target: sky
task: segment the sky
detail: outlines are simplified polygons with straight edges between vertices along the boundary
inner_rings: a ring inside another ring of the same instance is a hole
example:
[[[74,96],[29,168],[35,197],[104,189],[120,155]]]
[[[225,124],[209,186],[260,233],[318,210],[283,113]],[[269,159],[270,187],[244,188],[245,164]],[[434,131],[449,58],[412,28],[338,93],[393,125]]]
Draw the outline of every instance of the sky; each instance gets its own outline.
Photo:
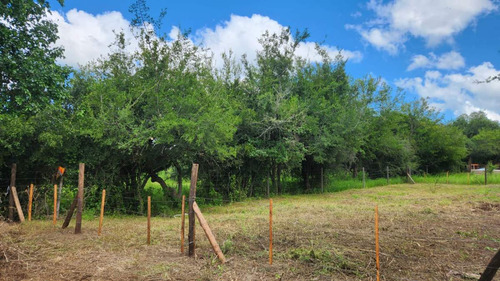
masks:
[[[277,32],[282,27],[290,27],[292,31],[307,29],[311,35],[299,48],[297,53],[313,62],[318,61],[319,57],[314,49],[314,42],[320,42],[333,57],[340,51],[348,59],[347,68],[348,74],[355,78],[362,78],[370,75],[380,78],[395,89],[402,88],[408,99],[428,98],[431,105],[442,112],[445,121],[480,110],[484,111],[490,119],[500,121],[500,80],[489,83],[476,83],[500,72],[500,0],[393,0],[389,1],[371,0],[354,1],[318,0],[309,2],[288,0],[284,1],[263,0],[245,1],[156,1],[150,0],[146,3],[151,9],[151,15],[156,17],[164,7],[168,12],[158,32],[172,39],[181,31],[190,30],[190,40],[209,49],[214,53],[215,64],[220,65],[220,55],[230,50],[238,57],[245,54],[252,60],[259,49],[258,39],[264,31]],[[109,47],[115,39],[115,31],[123,31],[130,40],[129,51],[133,51],[136,45],[128,25],[132,18],[129,8],[134,0],[83,1],[67,0],[62,8],[56,1],[52,1],[50,18],[58,24],[60,38],[57,43],[65,48],[65,58],[58,62],[78,67],[109,53]]]

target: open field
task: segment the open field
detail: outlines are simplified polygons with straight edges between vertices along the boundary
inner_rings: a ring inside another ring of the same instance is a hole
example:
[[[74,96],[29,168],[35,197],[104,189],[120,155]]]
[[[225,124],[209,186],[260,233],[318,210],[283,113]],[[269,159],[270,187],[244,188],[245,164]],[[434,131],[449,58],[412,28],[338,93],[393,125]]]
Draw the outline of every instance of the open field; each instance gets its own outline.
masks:
[[[421,184],[411,185],[404,184],[316,195],[274,197],[274,265],[268,265],[268,200],[253,200],[217,207],[201,207],[228,260],[223,266],[217,261],[201,228],[197,225],[197,258],[193,259],[179,254],[180,218],[152,218],[152,245],[146,245],[146,217],[105,218],[102,237],[97,236],[98,219],[83,220],[83,235],[74,235],[74,220],[67,230],[60,229],[61,220],[55,228],[50,221],[35,221],[21,225],[0,223],[0,280],[375,280],[374,223],[373,207],[378,203],[380,220],[381,280],[462,280],[461,274],[480,274],[500,245],[500,185],[473,185]]]

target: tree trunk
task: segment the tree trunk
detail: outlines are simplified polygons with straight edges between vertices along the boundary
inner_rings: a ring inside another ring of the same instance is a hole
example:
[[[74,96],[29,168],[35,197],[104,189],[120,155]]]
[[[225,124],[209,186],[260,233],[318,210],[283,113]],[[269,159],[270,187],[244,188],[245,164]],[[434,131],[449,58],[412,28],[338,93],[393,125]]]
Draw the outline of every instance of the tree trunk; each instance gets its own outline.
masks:
[[[135,185],[136,191],[136,196],[139,202],[139,208],[138,210],[140,214],[143,214],[144,212],[144,200],[143,200],[141,191],[142,189],[140,185],[138,185],[137,180],[135,177],[135,174],[133,177],[131,174],[131,183],[133,188]]]
[[[163,190],[164,190],[165,196],[166,198],[167,196],[167,194],[172,194],[170,195],[174,198],[178,196],[177,195],[175,189],[168,187],[164,180],[155,173],[151,173],[150,175],[151,177],[151,181],[159,183]]]
[[[282,195],[280,194],[282,194],[282,190],[281,175],[282,168],[281,164],[278,164],[277,167],[277,178],[278,194]]]
[[[358,174],[357,165],[355,164],[353,164],[353,168],[352,170],[353,174],[352,176],[353,178],[357,178]]]
[[[266,189],[267,194],[268,199],[270,196],[270,181],[269,183],[270,174],[268,170],[266,177],[266,184],[267,190]]]
[[[12,190],[9,190],[9,219],[12,223],[14,220],[14,198],[12,194]],[[13,163],[12,166],[11,170],[11,174],[10,187],[15,186],[16,184],[16,176],[17,164]]]
[[[272,189],[276,191],[275,192],[277,191],[276,176],[276,165],[274,162],[272,165],[271,171],[271,175]]]

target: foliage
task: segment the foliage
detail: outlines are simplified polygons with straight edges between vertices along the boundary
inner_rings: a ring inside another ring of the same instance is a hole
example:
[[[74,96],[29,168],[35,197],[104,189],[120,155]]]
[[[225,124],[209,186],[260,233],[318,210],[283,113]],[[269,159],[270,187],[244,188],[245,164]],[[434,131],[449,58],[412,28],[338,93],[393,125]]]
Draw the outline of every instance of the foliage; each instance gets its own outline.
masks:
[[[137,51],[129,54],[124,34],[118,33],[109,55],[80,68],[69,78],[69,69],[55,64],[63,50],[52,45],[57,38],[56,26],[46,20],[45,13],[50,9],[47,1],[2,3],[0,7],[0,37],[5,43],[0,46],[0,70],[2,82],[0,90],[0,180],[7,185],[10,162],[18,162],[20,178],[34,179],[49,186],[56,166],[68,166],[65,182],[76,183],[78,162],[86,162],[86,197],[98,200],[102,188],[108,189],[108,204],[118,212],[143,213],[145,199],[149,194],[165,215],[169,205],[176,206],[186,185],[192,162],[200,163],[199,198],[213,204],[276,193],[300,193],[318,190],[323,177],[327,179],[326,190],[333,191],[360,186],[360,170],[367,170],[367,186],[385,184],[386,168],[390,169],[391,183],[401,182],[408,171],[439,173],[463,170],[467,158],[483,163],[500,161],[500,125],[481,112],[461,116],[449,124],[423,99],[408,102],[401,90],[393,90],[381,80],[370,76],[356,78],[349,75],[341,52],[333,58],[319,43],[315,48],[322,61],[313,63],[297,55],[296,49],[310,36],[307,31],[292,33],[287,27],[276,33],[265,32],[259,40],[261,46],[255,61],[234,57],[231,52],[222,56],[224,67],[216,69],[208,51],[193,43],[188,33],[180,33],[174,41],[158,33],[165,10],[157,20],[150,16],[145,1],[139,0],[130,7],[134,17],[131,27],[139,43]],[[75,184],[69,184],[68,196],[74,194]]]

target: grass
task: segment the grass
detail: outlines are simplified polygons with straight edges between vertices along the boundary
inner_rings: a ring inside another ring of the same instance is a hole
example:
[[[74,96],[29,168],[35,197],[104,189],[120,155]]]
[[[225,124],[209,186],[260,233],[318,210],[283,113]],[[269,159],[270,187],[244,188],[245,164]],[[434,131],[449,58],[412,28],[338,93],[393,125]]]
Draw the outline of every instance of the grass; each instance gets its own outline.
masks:
[[[20,225],[0,223],[0,280],[61,280],[78,279],[101,280],[304,280],[374,280],[373,206],[379,205],[382,280],[458,280],[446,275],[451,271],[480,274],[496,249],[500,248],[500,225],[492,219],[500,215],[500,185],[461,185],[433,183],[429,184],[402,184],[321,194],[279,196],[273,198],[274,264],[268,265],[268,223],[269,209],[267,200],[248,200],[220,206],[203,206],[202,210],[229,262],[223,265],[218,262],[202,230],[197,226],[197,258],[193,259],[179,253],[179,238],[180,217],[152,217],[152,245],[146,245],[146,219],[140,216],[128,217],[105,217],[102,237],[97,236],[98,219],[83,219],[83,235],[73,235],[74,222],[65,230],[52,226],[51,221],[38,220]]]
[[[484,184],[484,174],[471,174],[468,177],[468,173],[451,173],[447,176],[446,172],[441,174],[431,175],[413,175],[412,178],[416,183],[439,184],[475,185],[480,185]],[[337,192],[352,189],[358,189],[363,188],[363,182],[361,178],[330,178],[326,187],[326,191],[331,192]],[[366,188],[388,185],[386,178],[379,178],[375,179],[365,178],[365,185]],[[487,175],[488,184],[500,184],[500,174],[496,173]],[[405,177],[391,177],[389,180],[389,184],[401,184],[407,181]]]
[[[470,175],[467,173],[451,173],[447,176],[446,172],[441,174],[429,176],[425,176],[421,175],[412,177],[417,183],[425,183],[444,184],[444,183],[465,185],[472,184],[480,185],[485,183],[485,179],[484,174],[478,174],[470,173]],[[488,174],[487,177],[488,184],[500,184],[500,173],[495,173],[493,174]]]

